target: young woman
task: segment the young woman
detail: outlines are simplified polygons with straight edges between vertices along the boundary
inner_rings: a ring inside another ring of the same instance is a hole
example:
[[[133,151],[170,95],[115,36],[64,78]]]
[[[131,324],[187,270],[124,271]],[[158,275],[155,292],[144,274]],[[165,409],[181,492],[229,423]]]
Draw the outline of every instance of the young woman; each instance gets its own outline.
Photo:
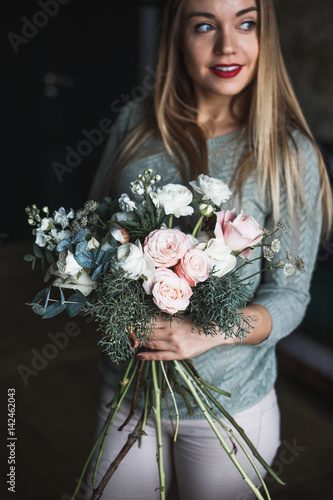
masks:
[[[122,111],[114,127],[89,197],[97,199],[111,193],[116,197],[128,190],[129,182],[136,179],[137,174],[148,168],[161,175],[164,183],[185,183],[204,172],[231,185],[234,195],[227,206],[251,215],[264,227],[272,227],[274,220],[282,220],[289,230],[281,235],[282,255],[287,251],[301,256],[305,263],[305,272],[288,278],[280,271],[268,272],[254,283],[255,295],[244,313],[254,319],[253,330],[244,341],[225,341],[223,336],[205,337],[192,330],[191,321],[171,322],[158,321],[154,339],[147,345],[151,350],[140,355],[145,360],[169,360],[193,357],[200,375],[233,394],[229,401],[221,397],[221,402],[243,428],[268,463],[272,463],[279,444],[279,413],[274,390],[276,375],[275,347],[277,342],[296,328],[303,318],[309,298],[309,287],[321,231],[328,233],[332,215],[331,194],[324,164],[300,109],[289,81],[281,55],[275,16],[271,0],[169,0],[164,13],[154,98],[140,103],[131,102]],[[172,431],[166,411],[164,425],[165,470],[167,484],[176,483],[180,500],[237,500],[253,498],[250,491],[222,449],[200,411],[191,418],[180,399],[181,426],[177,442],[172,444]],[[133,447],[111,480],[102,499],[159,499],[155,431],[152,421],[141,448]],[[127,415],[126,407],[113,426],[103,459],[104,470],[125,441],[136,420],[122,434],[116,431]],[[101,419],[106,416],[105,404],[111,399],[113,387],[119,380],[119,369],[104,360],[103,367],[106,378],[100,411]],[[239,450],[238,458],[254,481],[255,476]],[[251,270],[251,274],[261,267],[259,260]]]

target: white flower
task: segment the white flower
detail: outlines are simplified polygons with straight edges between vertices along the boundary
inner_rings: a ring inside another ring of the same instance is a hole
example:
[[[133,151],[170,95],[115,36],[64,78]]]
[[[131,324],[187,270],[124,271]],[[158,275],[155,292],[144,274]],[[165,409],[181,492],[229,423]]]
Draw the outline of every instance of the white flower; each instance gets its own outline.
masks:
[[[143,182],[140,180],[136,180],[138,181],[131,182],[130,185],[131,190],[134,194],[142,196],[144,193],[145,192]]]
[[[138,239],[135,244],[127,243],[120,246],[117,251],[115,257],[115,261],[111,264],[114,270],[122,269],[126,274],[126,278],[136,280],[143,276],[149,278],[153,276],[155,272],[155,266],[153,261],[148,255],[143,253],[142,247],[140,242]]]
[[[215,268],[214,274],[219,277],[221,277],[226,274],[230,272],[235,266],[237,261],[235,256],[231,253],[231,249],[226,245],[224,243],[222,239],[210,239],[206,245],[206,243],[202,243],[197,246],[206,252],[209,258],[211,263],[211,267]]]
[[[113,215],[111,219],[111,220],[117,222],[128,221],[132,221],[136,220],[136,216],[134,212],[118,212],[114,214]]]
[[[136,203],[130,199],[128,195],[125,193],[124,192],[118,200],[120,208],[123,212],[133,212],[134,208],[136,208]]]
[[[91,292],[97,288],[98,284],[96,281],[93,281],[87,272],[83,271],[77,278],[70,276],[64,279],[60,277],[55,280],[52,284],[59,287],[69,289],[79,290],[83,295],[88,296]]]
[[[82,272],[83,268],[78,263],[75,259],[74,255],[69,251],[65,250],[59,254],[59,258],[56,264],[58,272],[52,273],[64,278],[71,276],[75,276]]]
[[[215,208],[213,205],[204,203],[202,203],[199,205],[199,209],[202,216],[203,215],[207,217],[210,217],[215,212]]]
[[[274,253],[278,253],[279,252],[281,248],[281,244],[279,240],[278,239],[274,239],[271,245],[271,248]]]
[[[157,194],[159,202],[160,207],[164,210],[167,215],[173,215],[178,218],[184,216],[192,215],[194,210],[193,207],[189,206],[193,199],[193,196],[190,190],[184,186],[177,184],[168,184],[165,186],[157,189]]]
[[[287,276],[291,276],[295,273],[295,269],[293,265],[289,263],[287,263],[286,265],[285,263],[284,270],[284,274]]]
[[[72,208],[67,214],[64,207],[61,207],[59,210],[54,212],[53,216],[55,223],[60,224],[64,230],[69,224],[69,220],[74,218],[74,211]]]
[[[100,244],[96,238],[92,237],[88,242],[88,248],[89,250],[93,250],[99,248]]]
[[[52,284],[59,287],[78,290],[86,296],[90,294],[92,290],[96,289],[98,285],[97,281],[93,281],[89,275],[77,262],[73,254],[69,251],[65,250],[59,254],[59,258],[56,264],[51,265],[46,275],[52,274],[58,277]]]
[[[70,237],[72,233],[68,230],[63,230],[59,231],[56,229],[52,229],[50,232],[51,238],[52,236],[52,241],[56,244],[57,244],[61,241],[66,239]]]
[[[114,227],[110,232],[114,239],[121,244],[124,244],[129,242],[129,235],[125,229],[120,227]]]
[[[227,185],[222,181],[218,179],[210,177],[204,174],[200,174],[196,181],[191,181],[190,184],[195,191],[200,195],[201,195],[203,200],[210,200],[219,207],[230,198],[232,193]]]
[[[53,228],[54,226],[52,222],[49,218],[43,218],[41,221],[40,229],[43,231],[46,231]]]
[[[149,193],[149,195],[152,201],[156,208],[160,208],[160,201],[158,195],[155,191],[153,191]]]
[[[271,247],[269,246],[265,246],[264,249],[264,257],[267,261],[271,262],[272,261],[274,257],[274,253]]]
[[[41,228],[36,228],[38,229],[33,230],[33,233],[36,237],[35,243],[40,247],[45,247],[47,242],[45,240],[45,236],[46,236],[44,232]]]

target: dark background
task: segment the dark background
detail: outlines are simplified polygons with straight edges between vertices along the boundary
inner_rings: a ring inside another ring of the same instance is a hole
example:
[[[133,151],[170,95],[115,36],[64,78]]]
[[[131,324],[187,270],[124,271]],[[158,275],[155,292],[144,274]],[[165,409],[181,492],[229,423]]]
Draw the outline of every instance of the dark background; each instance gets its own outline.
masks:
[[[41,353],[50,340],[47,334],[63,332],[69,320],[61,316],[44,323],[25,306],[42,286],[39,273],[32,273],[22,258],[32,245],[31,229],[26,222],[24,208],[34,203],[41,207],[47,204],[52,210],[62,206],[78,208],[85,200],[104,145],[93,146],[72,171],[63,173],[61,183],[52,166],[55,161],[65,165],[68,146],[77,151],[81,141],[87,139],[82,131],[98,129],[102,119],[115,120],[120,103],[137,94],[148,67],[153,68],[154,40],[158,32],[158,20],[162,1],[87,1],[71,0],[60,6],[56,15],[36,18],[36,13],[43,10],[37,0],[3,0],[0,7],[1,22],[1,133],[0,260],[2,324],[0,343],[3,356],[1,364],[1,407],[6,411],[7,387],[16,387],[17,409],[17,493],[6,493],[5,476],[7,472],[6,428],[1,430],[1,497],[29,500],[60,499],[63,493],[70,494],[90,447],[94,429],[95,410],[101,378],[97,368],[98,352],[94,325],[87,325],[83,318],[74,319],[80,333],[42,369],[25,384],[18,371],[19,366],[31,367],[33,352]],[[277,468],[281,462],[285,445],[295,440],[306,449],[287,465],[282,463],[282,472],[288,484],[287,489],[272,486],[273,500],[331,498],[332,442],[332,378],[318,368],[322,359],[314,366],[296,356],[298,347],[280,348],[279,353],[280,376],[277,383],[282,415],[282,447],[277,458]],[[284,52],[288,68],[303,110],[332,170],[333,120],[333,75],[332,60],[333,38],[333,9],[331,0],[322,0],[316,4],[309,0],[276,0],[276,4]],[[313,300],[306,318],[297,334],[307,342],[332,356],[332,265],[333,243],[327,242],[320,250],[312,288]],[[8,37],[9,33],[21,36],[26,20],[46,23],[24,43],[19,43],[16,53]]]

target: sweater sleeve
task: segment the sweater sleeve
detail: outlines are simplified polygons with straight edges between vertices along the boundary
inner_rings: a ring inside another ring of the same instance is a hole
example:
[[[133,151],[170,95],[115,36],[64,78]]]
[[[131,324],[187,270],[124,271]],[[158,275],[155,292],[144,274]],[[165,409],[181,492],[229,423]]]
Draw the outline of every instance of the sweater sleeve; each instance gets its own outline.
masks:
[[[119,148],[126,135],[138,125],[144,118],[144,105],[134,101],[131,101],[122,108],[112,128],[106,143],[101,160],[94,177],[89,193],[88,199],[92,199],[98,201],[103,197],[104,185],[111,167],[116,159],[119,151]]]
[[[281,192],[280,213],[280,219],[287,228],[286,232],[280,231],[278,237],[281,243],[281,250],[277,257],[285,260],[288,251],[294,258],[298,256],[305,262],[305,272],[296,271],[293,276],[286,276],[283,270],[274,270],[266,272],[254,298],[253,302],[264,306],[270,314],[272,321],[272,329],[268,338],[257,346],[271,346],[290,333],[300,324],[305,314],[307,306],[310,300],[310,289],[311,279],[316,260],[320,236],[322,217],[321,211],[320,182],[317,156],[311,143],[302,135],[298,132],[293,132],[293,136],[296,142],[299,153],[301,174],[306,204],[302,202],[291,218],[288,206],[286,191],[282,186]],[[273,227],[273,221],[270,215],[265,227]]]

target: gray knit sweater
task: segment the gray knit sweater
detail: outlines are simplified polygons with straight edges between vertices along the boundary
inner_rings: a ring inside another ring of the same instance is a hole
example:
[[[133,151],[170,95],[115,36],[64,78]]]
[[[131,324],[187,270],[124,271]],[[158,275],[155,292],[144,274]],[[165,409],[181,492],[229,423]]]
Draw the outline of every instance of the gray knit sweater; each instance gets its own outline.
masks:
[[[316,156],[312,146],[297,130],[292,132],[299,150],[302,178],[307,207],[301,207],[294,216],[294,229],[289,228],[291,218],[288,208],[286,194],[282,186],[280,202],[280,218],[288,228],[288,233],[279,233],[282,249],[277,259],[285,258],[286,251],[302,257],[305,263],[305,272],[287,278],[282,270],[269,271],[254,278],[254,294],[252,302],[264,306],[269,312],[272,319],[273,327],[268,339],[255,346],[237,344],[217,347],[195,357],[194,361],[197,369],[203,378],[232,394],[231,399],[221,396],[217,396],[221,403],[232,415],[254,405],[264,398],[274,385],[276,378],[276,364],[275,347],[278,341],[293,331],[302,320],[309,300],[309,287],[317,251],[321,224],[320,195],[318,167]],[[138,174],[149,168],[161,175],[163,183],[182,183],[182,179],[176,164],[170,157],[157,137],[151,137],[139,150],[135,158],[121,171],[116,185],[111,188],[116,196],[125,192],[130,193],[129,183],[137,178]],[[145,105],[131,102],[120,113],[106,146],[103,158],[96,174],[90,194],[90,199],[100,199],[106,174],[115,156],[117,147],[124,134],[143,119],[145,111]],[[208,140],[209,166],[209,174],[229,184],[245,146],[239,138],[237,131],[226,135]],[[245,183],[241,207],[238,198],[234,197],[226,204],[225,208],[243,210],[246,215],[252,215],[262,227],[272,228],[273,224],[270,201],[262,197],[259,192],[257,175],[254,173]],[[103,357],[102,368],[107,380],[114,386],[119,380],[123,367],[113,365]],[[202,418],[202,413],[196,410],[194,418],[189,416],[184,403],[178,399],[180,419]],[[262,262],[259,260],[250,266],[246,266],[241,270],[244,277],[254,273],[260,269]],[[164,418],[168,417],[164,407]]]

